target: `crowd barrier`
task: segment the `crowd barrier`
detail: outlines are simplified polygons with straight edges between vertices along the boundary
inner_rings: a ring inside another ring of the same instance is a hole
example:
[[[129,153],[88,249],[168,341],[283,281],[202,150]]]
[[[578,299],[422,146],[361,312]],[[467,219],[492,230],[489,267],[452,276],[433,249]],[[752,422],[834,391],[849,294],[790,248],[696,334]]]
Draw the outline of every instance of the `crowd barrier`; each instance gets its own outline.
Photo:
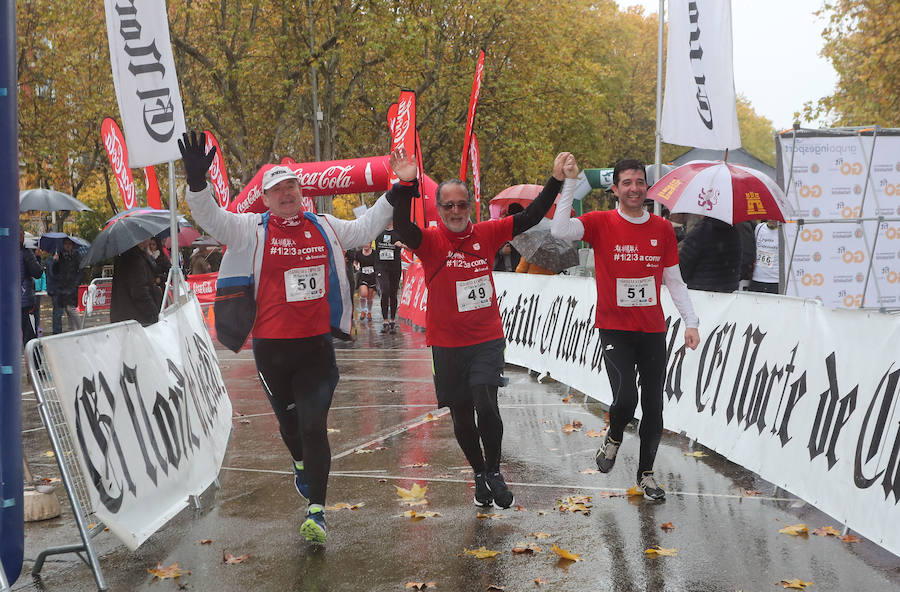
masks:
[[[813,300],[745,292],[726,294],[692,291],[691,296],[700,320],[701,345],[694,351],[684,348],[682,323],[665,289],[661,300],[668,324],[665,390],[665,428],[682,433],[815,506],[842,523],[895,554],[900,554],[900,350],[900,316],[866,311],[830,310]],[[598,333],[594,328],[595,282],[592,278],[495,273],[495,284],[507,342],[506,361],[544,373],[608,405],[613,399],[603,365]]]
[[[231,430],[231,406],[199,303],[192,296],[182,303],[163,310],[158,323],[145,328],[132,320],[33,340],[25,348],[41,418],[48,432],[82,542],[50,548],[38,554],[32,573],[38,575],[47,556],[62,553],[85,552],[99,589],[107,588],[91,540],[105,525],[132,551],[217,480]]]

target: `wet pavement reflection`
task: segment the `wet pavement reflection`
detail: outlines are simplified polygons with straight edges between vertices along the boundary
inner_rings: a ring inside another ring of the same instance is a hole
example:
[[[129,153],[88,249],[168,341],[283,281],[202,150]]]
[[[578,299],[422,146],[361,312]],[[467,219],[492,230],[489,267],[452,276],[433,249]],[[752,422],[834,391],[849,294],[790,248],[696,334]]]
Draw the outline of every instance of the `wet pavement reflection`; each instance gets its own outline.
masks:
[[[900,590],[900,559],[869,542],[846,544],[832,537],[791,537],[777,532],[785,526],[804,521],[811,529],[839,523],[712,452],[702,458],[684,454],[704,449],[673,433],[664,434],[656,463],[657,475],[669,493],[665,503],[622,496],[633,485],[638,450],[635,428],[630,425],[615,468],[607,475],[596,473],[593,457],[605,424],[602,406],[552,380],[542,382],[522,368],[507,366],[510,385],[499,393],[505,425],[503,471],[517,501],[509,510],[481,510],[472,505],[472,475],[456,443],[447,410],[435,408],[430,356],[422,332],[400,323],[397,334],[381,334],[378,320],[360,327],[355,343],[336,343],[341,377],[328,423],[333,462],[327,504],[358,505],[357,509],[328,510],[328,546],[308,546],[298,532],[306,506],[293,488],[290,460],[258,381],[251,352],[217,351],[234,410],[233,432],[218,485],[202,495],[200,509],[187,508],[133,553],[106,532],[94,539],[111,590],[281,591],[404,590],[408,582],[434,582],[439,590],[481,591],[496,586],[506,590],[718,591],[782,589],[780,580],[814,581],[809,590]],[[41,582],[32,582],[28,570],[37,553],[49,546],[78,540],[67,500],[61,518],[26,525],[26,567],[14,590],[78,591],[95,589],[90,570],[73,555],[53,556],[44,566]],[[23,398],[23,444],[33,471],[49,477],[57,472],[52,460],[41,455],[50,447],[27,386]],[[155,581],[146,568],[175,563],[191,572],[175,581]],[[396,489],[415,485],[427,486],[427,505],[407,506]],[[591,496],[588,511],[560,512],[557,502],[571,496]],[[652,557],[643,551],[656,546],[677,549],[677,557]],[[500,554],[481,560],[464,552],[483,546]],[[578,562],[563,560],[550,550],[554,545],[581,556]],[[250,557],[236,566],[223,563],[224,552]],[[438,514],[415,522],[402,514],[410,510]],[[538,545],[540,552],[513,554],[519,543]],[[581,421],[580,429],[567,434],[563,427]],[[746,498],[741,490],[761,492]],[[660,528],[671,521],[674,531]]]

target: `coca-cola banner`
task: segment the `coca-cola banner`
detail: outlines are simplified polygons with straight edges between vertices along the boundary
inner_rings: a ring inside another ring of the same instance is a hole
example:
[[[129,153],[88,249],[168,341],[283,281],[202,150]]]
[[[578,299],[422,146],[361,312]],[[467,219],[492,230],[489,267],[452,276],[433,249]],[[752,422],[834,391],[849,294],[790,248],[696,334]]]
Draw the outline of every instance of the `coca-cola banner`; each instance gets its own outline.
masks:
[[[110,164],[126,209],[134,208],[136,204],[136,192],[132,172],[128,165],[128,152],[123,135],[116,121],[111,118],[105,118],[101,125],[101,137],[110,161]]]
[[[470,157],[473,176],[472,180],[476,209],[476,221],[481,221],[481,209],[480,205],[481,199],[480,168],[480,160],[479,147],[477,139],[477,135],[473,132],[470,147]]]
[[[287,164],[299,177],[306,211],[315,211],[306,207],[313,202],[309,198],[317,196],[353,193],[380,192],[388,189],[388,175],[389,167],[387,155],[370,158]],[[249,212],[261,213],[267,211],[261,199],[262,193],[261,182],[264,172],[275,165],[264,165],[234,200],[227,206],[228,210],[240,213]]]
[[[426,324],[425,319],[426,315],[427,289],[423,267],[418,259],[414,259],[405,272],[402,289],[397,311],[398,316],[421,328],[425,328]]]
[[[477,62],[468,111],[461,161],[460,179],[465,181],[467,172],[467,159],[469,155],[472,138],[474,123],[478,100],[480,93],[484,67],[485,53],[481,50]]]
[[[216,153],[209,170],[209,175],[212,186],[220,206],[224,207],[228,205],[230,201],[230,189],[224,161],[224,155],[218,142],[210,130],[206,130],[206,148],[207,153],[214,145],[216,148]]]
[[[166,5],[163,0],[145,0],[139,3],[105,0],[106,22],[112,72],[119,108],[130,156],[127,165],[133,169],[181,159],[177,140],[186,129],[181,98],[170,41]]]
[[[104,284],[95,284],[95,288],[91,310],[106,310],[110,309],[112,288],[111,282]],[[79,285],[78,290],[77,311],[83,313],[87,308],[90,295],[89,285]]]
[[[203,274],[195,274],[189,275],[186,279],[191,291],[196,295],[198,301],[202,304],[212,303],[215,301],[216,281],[218,276],[218,272]]]
[[[145,181],[147,197],[147,202],[148,206],[154,209],[162,209],[162,206],[160,192],[158,181],[154,166],[149,166],[144,168]]]
[[[390,152],[394,151],[401,147],[405,149],[407,154],[413,156],[417,155],[416,142],[416,96],[414,91],[405,90],[400,93],[399,101],[388,110],[388,123],[391,136]],[[393,184],[397,179],[392,170],[389,170],[389,183]]]

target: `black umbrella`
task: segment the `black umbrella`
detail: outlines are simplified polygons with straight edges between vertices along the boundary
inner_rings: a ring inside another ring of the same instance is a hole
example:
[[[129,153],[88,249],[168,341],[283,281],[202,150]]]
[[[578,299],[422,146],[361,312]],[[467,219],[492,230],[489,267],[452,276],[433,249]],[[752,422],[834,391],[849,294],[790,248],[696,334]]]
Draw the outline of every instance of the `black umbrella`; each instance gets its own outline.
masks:
[[[512,246],[530,263],[550,270],[557,273],[565,269],[578,265],[579,261],[577,251],[571,242],[552,237],[549,229],[533,228],[516,236],[511,242]]]
[[[82,260],[82,267],[113,257],[137,245],[143,241],[159,234],[170,227],[170,210],[159,210],[148,208],[133,208],[118,214],[109,220],[103,230],[98,234],[90,248]],[[179,218],[179,226],[191,226],[185,219]]]
[[[20,192],[20,212],[31,211],[54,211],[63,210],[92,211],[89,207],[80,201],[69,195],[52,189],[39,188],[26,190]]]
[[[83,256],[87,251],[91,243],[79,237],[73,236],[60,232],[47,232],[42,235],[39,240],[39,246],[42,250],[53,253],[61,251],[63,247],[64,240],[68,238],[74,243],[79,254]]]

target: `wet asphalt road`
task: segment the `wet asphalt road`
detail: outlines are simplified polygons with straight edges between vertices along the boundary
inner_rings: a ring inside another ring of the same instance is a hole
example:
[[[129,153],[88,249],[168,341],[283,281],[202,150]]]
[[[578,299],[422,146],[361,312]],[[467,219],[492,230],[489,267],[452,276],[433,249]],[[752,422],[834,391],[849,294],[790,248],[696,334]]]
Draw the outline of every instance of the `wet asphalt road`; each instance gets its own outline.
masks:
[[[781,590],[780,580],[812,581],[811,591],[900,590],[900,559],[867,541],[846,544],[833,537],[791,537],[777,532],[786,526],[803,522],[811,529],[839,523],[712,452],[702,458],[685,455],[703,450],[677,434],[665,433],[655,468],[669,495],[663,503],[615,496],[633,485],[638,450],[634,426],[629,428],[615,468],[609,475],[581,472],[594,467],[593,455],[605,425],[603,408],[557,382],[540,383],[524,369],[508,366],[509,387],[500,390],[505,427],[503,471],[518,504],[507,510],[480,510],[472,505],[471,473],[453,437],[449,415],[434,406],[430,356],[422,333],[402,324],[397,335],[380,335],[378,319],[361,329],[356,343],[336,345],[341,377],[328,423],[333,459],[327,504],[359,504],[358,509],[328,510],[328,544],[325,548],[309,546],[297,532],[306,508],[293,487],[288,455],[257,379],[251,353],[219,350],[220,364],[234,408],[234,426],[218,489],[212,487],[201,497],[202,509],[186,509],[133,553],[106,532],[94,539],[110,590],[280,591],[405,590],[408,582],[434,582],[437,590],[484,591],[495,585],[505,590],[720,591]],[[12,590],[83,591],[96,589],[90,569],[73,555],[51,556],[37,580],[29,574],[35,556],[47,546],[79,542],[67,501],[61,518],[26,525],[26,567]],[[39,420],[30,386],[23,386],[23,449],[34,473],[49,477],[59,473],[52,461],[42,454],[51,447]],[[396,486],[407,488],[426,485],[428,505],[410,507],[399,500]],[[146,568],[175,563],[191,573],[174,580],[154,580]],[[559,512],[557,502],[570,496],[591,496],[589,512]],[[675,557],[649,557],[644,550],[657,545],[678,550]],[[500,552],[495,558],[478,559],[463,552],[481,547]],[[400,515],[410,509],[440,514],[418,522]],[[565,561],[551,551],[553,544],[580,556],[581,562]],[[514,555],[512,548],[522,543],[539,545],[540,552]],[[236,566],[223,563],[224,552],[250,557]],[[567,434],[562,428],[578,420],[579,430]],[[758,496],[743,497],[741,489],[759,491]],[[674,531],[660,528],[671,521]],[[480,519],[479,511],[495,515]]]

